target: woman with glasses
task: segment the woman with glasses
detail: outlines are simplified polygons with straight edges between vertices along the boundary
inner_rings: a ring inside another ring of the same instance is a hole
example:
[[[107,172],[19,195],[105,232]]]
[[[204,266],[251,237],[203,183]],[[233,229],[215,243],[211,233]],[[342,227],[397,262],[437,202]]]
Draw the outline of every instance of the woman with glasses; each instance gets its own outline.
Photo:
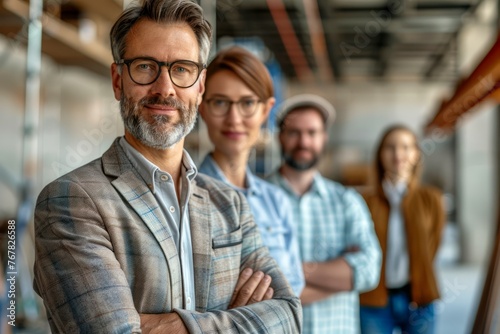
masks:
[[[260,230],[263,241],[287,278],[294,292],[299,296],[304,284],[303,275],[298,246],[293,230],[290,203],[280,189],[253,175],[247,165],[250,152],[258,140],[261,128],[275,102],[272,80],[266,67],[258,58],[248,51],[239,47],[232,47],[218,53],[207,69],[203,101],[199,108],[200,113],[207,126],[209,136],[214,146],[213,152],[206,156],[200,167],[200,172],[207,174],[228,184],[246,196],[256,223]]]
[[[379,285],[375,289],[360,296],[361,312],[361,334],[392,334],[396,327],[403,333],[431,334],[435,332],[435,315],[433,301],[440,297],[433,267],[433,261],[439,245],[445,220],[440,191],[432,187],[420,185],[418,180],[421,167],[421,154],[416,135],[406,126],[396,125],[387,129],[382,136],[376,152],[375,170],[376,174],[374,192],[364,196],[370,210],[383,255]]]

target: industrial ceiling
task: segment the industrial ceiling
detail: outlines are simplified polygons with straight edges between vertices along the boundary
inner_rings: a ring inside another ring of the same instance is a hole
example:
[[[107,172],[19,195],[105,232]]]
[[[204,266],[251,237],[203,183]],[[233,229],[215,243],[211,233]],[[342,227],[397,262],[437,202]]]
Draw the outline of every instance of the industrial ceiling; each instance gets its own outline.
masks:
[[[345,82],[359,80],[424,81],[428,80],[453,81],[458,78],[457,63],[457,38],[464,21],[474,12],[482,0],[276,0],[217,0],[216,36],[219,41],[226,36],[239,39],[258,37],[277,61],[288,79],[302,81]]]

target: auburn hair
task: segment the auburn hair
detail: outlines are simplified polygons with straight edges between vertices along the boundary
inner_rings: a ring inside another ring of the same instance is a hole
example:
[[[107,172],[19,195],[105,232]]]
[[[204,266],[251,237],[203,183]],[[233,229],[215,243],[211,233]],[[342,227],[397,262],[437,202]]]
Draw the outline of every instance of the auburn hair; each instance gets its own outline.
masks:
[[[211,62],[207,68],[206,77],[206,85],[208,85],[211,77],[220,71],[227,70],[232,72],[241,80],[263,101],[265,101],[274,96],[274,92],[273,83],[269,71],[260,59],[255,55],[249,51],[241,47],[233,46],[219,52]]]

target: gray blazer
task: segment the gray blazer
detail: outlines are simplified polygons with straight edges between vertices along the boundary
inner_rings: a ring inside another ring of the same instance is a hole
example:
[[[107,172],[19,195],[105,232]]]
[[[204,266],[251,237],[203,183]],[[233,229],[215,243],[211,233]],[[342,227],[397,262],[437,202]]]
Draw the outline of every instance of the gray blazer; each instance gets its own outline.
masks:
[[[177,312],[191,333],[215,332],[234,333],[299,333],[301,326],[301,306],[280,270],[262,243],[245,198],[229,187],[207,176],[199,175],[193,180],[192,195],[189,200],[189,210],[193,247],[195,281],[196,311],[182,310],[182,281],[180,263],[175,244],[167,228],[166,220],[154,196],[133,167],[116,140],[101,158],[75,170],[51,183],[42,191],[37,201],[35,216],[35,242],[34,289],[44,300],[52,333],[141,333],[139,313],[160,313]],[[226,310],[240,272],[247,267],[264,271],[272,277],[274,299],[231,310]]]

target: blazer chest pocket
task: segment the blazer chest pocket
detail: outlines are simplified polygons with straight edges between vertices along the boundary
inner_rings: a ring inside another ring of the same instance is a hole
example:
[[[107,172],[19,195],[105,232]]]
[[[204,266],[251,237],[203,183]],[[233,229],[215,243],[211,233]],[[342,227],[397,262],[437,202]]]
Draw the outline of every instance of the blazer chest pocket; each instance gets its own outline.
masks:
[[[214,257],[214,261],[223,260],[227,263],[233,261],[237,261],[238,266],[240,261],[243,239],[241,228],[228,234],[217,236],[212,239],[212,246]]]
[[[241,228],[239,228],[239,229],[228,234],[223,235],[215,237],[212,240],[212,247],[214,250],[223,248],[234,247],[242,244],[243,241],[241,232]]]
[[[209,297],[209,309],[227,309],[228,305],[240,272],[242,246],[243,242],[241,228],[228,234],[217,236],[212,239],[212,258],[211,287]]]

